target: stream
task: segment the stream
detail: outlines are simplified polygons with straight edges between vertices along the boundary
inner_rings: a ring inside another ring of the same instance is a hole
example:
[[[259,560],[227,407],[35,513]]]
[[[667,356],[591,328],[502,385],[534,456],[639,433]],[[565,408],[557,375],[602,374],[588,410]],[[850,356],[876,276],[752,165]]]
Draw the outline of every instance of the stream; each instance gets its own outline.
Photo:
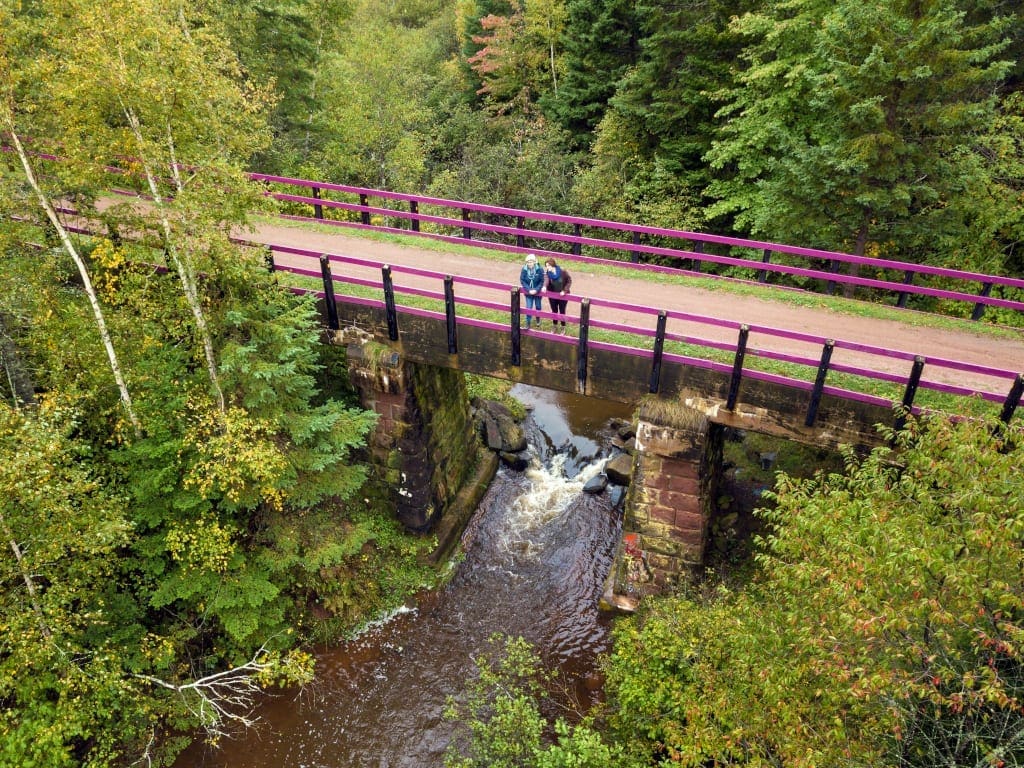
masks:
[[[501,467],[463,536],[464,556],[445,585],[374,625],[354,639],[316,650],[317,680],[299,695],[271,694],[259,705],[259,726],[237,739],[225,740],[216,749],[197,742],[174,763],[177,768],[439,768],[456,726],[442,717],[448,696],[458,695],[475,673],[474,657],[491,649],[489,638],[496,633],[521,636],[533,644],[547,666],[556,668],[583,710],[601,700],[601,681],[596,658],[609,649],[610,618],[598,612],[597,602],[615,551],[622,515],[613,508],[607,492],[592,496],[580,492],[585,482],[600,472],[610,453],[611,419],[629,420],[629,406],[519,385],[512,392],[532,410],[524,426],[530,444],[531,466],[522,474]]]

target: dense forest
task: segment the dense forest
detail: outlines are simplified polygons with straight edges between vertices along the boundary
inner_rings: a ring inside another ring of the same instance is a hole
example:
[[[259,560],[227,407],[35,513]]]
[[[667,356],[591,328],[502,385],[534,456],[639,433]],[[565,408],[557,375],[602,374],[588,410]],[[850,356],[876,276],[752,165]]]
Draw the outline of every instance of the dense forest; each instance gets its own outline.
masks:
[[[1016,0],[728,0],[675,3],[595,0],[0,0],[0,698],[0,767],[164,765],[198,729],[212,740],[249,722],[252,700],[266,686],[303,684],[314,674],[307,641],[338,636],[387,609],[432,577],[417,556],[431,544],[398,529],[362,456],[374,419],[341,383],[344,360],[320,341],[311,304],[277,287],[258,254],[239,249],[227,235],[270,204],[245,178],[250,169],[488,203],[732,234],[994,273],[1023,275],[1024,15]],[[871,457],[849,456],[845,474],[780,482],[764,515],[769,530],[742,581],[718,581],[657,601],[619,627],[607,668],[607,705],[581,722],[548,719],[543,669],[514,638],[482,668],[463,705],[472,730],[451,763],[465,766],[1018,765],[1024,762],[1024,673],[1021,655],[1024,436],[1017,427],[917,421]],[[111,172],[152,201],[145,209],[110,200]],[[106,236],[76,235],[75,210],[104,223]]]

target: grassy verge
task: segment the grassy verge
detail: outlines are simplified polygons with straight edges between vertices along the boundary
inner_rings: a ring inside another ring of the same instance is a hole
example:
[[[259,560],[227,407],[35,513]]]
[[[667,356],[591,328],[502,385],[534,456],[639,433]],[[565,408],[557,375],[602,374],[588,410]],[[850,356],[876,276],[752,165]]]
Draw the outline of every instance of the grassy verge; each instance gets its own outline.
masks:
[[[965,318],[901,309],[887,305],[794,289],[767,286],[752,281],[722,278],[704,277],[648,271],[624,265],[586,263],[586,274],[717,291],[801,307],[826,310],[851,316],[888,320],[920,326],[986,335],[995,338],[1020,339],[1020,329],[983,322],[974,322]],[[253,221],[326,234],[341,235],[415,249],[476,257],[500,263],[519,264],[522,255],[491,248],[434,240],[428,237],[390,232],[350,228],[264,216]],[[757,267],[752,265],[751,272],[756,273]]]

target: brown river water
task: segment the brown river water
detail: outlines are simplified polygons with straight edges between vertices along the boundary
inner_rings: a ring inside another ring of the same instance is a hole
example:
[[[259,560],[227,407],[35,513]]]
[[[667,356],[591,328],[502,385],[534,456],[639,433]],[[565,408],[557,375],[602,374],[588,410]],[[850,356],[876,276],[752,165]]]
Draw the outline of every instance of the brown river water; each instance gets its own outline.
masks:
[[[463,536],[464,556],[443,588],[425,595],[351,640],[315,649],[318,679],[302,693],[270,695],[260,704],[257,728],[214,749],[198,742],[178,758],[175,768],[440,768],[456,727],[442,717],[448,696],[458,696],[475,673],[474,657],[492,649],[488,640],[495,632],[522,637],[531,642],[549,667],[557,667],[570,693],[584,710],[599,701],[602,692],[596,658],[610,649],[610,618],[598,612],[597,602],[614,553],[622,519],[607,494],[583,495],[582,485],[601,470],[609,454],[612,419],[630,419],[630,409],[623,405],[518,385],[512,393],[533,409],[526,426],[532,457],[530,468],[520,474],[501,468]]]

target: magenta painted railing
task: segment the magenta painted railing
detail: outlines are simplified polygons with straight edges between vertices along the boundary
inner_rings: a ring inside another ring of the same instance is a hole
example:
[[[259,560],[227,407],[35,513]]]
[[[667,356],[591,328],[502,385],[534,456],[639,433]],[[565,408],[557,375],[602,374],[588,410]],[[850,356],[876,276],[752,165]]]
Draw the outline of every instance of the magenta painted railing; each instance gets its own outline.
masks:
[[[269,194],[279,201],[309,205],[313,215],[288,217],[317,220],[343,227],[390,229],[452,242],[472,240],[474,245],[511,251],[533,250],[585,262],[610,262],[623,267],[623,262],[582,254],[582,247],[628,256],[634,268],[663,272],[685,272],[718,277],[700,271],[703,262],[751,270],[758,282],[766,283],[769,274],[786,275],[822,282],[830,294],[838,285],[875,289],[895,295],[896,307],[904,307],[910,294],[973,304],[972,319],[980,319],[987,305],[1024,312],[1024,301],[990,294],[995,287],[1011,293],[1024,288],[1024,279],[1006,277],[754,240],[480,204],[454,200],[264,174],[250,174],[251,179],[270,185]],[[854,276],[838,271],[843,264],[900,273],[899,280]],[[705,243],[743,249],[753,256],[739,257],[704,252]],[[644,236],[679,240],[691,244],[690,248],[672,248],[642,243]],[[668,257],[680,265],[671,267],[639,263],[641,255]],[[914,283],[918,276],[955,284],[956,290]],[[358,221],[323,217],[326,208],[358,215]],[[375,217],[409,222],[408,228],[373,223]],[[805,266],[773,262],[778,255],[803,260]],[[311,190],[309,194],[294,194],[274,189],[273,185]],[[537,229],[544,224],[572,227],[571,233]],[[610,239],[616,232],[630,235],[631,242]],[[330,194],[356,197],[358,202],[328,198]],[[515,239],[515,243],[483,239],[479,236]],[[441,230],[424,233],[420,224],[429,224]],[[384,206],[387,202],[405,204],[409,210]],[[421,208],[441,209],[442,216],[424,212]],[[568,246],[569,253],[552,250],[556,245]],[[584,229],[604,237],[584,236]],[[371,198],[381,202],[371,206]]]
[[[974,396],[1002,405],[1001,419],[1008,421],[1019,404],[1024,388],[1024,376],[1015,371],[838,339],[829,339],[811,334],[675,311],[665,311],[601,299],[569,296],[577,311],[558,318],[576,326],[577,338],[547,334],[554,341],[567,344],[584,342],[584,346],[648,358],[654,367],[665,360],[712,370],[732,376],[731,407],[735,404],[735,392],[741,378],[762,380],[809,392],[815,397],[825,394],[886,407],[897,403],[873,394],[831,386],[824,383],[829,370],[904,387],[902,402],[913,414],[921,411],[912,403],[918,388],[959,396]],[[389,304],[399,313],[447,319],[449,324],[480,327],[512,334],[515,357],[518,334],[513,294],[519,292],[507,283],[466,276],[452,276],[421,268],[387,265],[375,260],[307,250],[280,244],[269,245],[273,269],[323,280],[324,289],[313,293],[322,298],[389,309]],[[665,331],[663,322],[644,327],[603,320],[590,314],[603,308],[682,321],[709,328],[727,328],[737,332],[737,341],[733,343]],[[412,286],[400,287],[384,279],[384,269],[388,275],[408,275],[457,286],[470,286],[495,293],[493,298],[460,297],[441,290]],[[828,359],[833,349],[844,349],[882,361],[904,361],[909,365],[906,375],[876,368],[830,363]],[[767,372],[744,366],[744,359],[756,357],[804,366],[815,372],[815,382]],[[974,373],[992,379],[991,389],[960,386],[922,378],[923,368]],[[734,357],[730,364],[703,357],[658,352],[665,341],[683,342],[696,347],[727,352]],[[654,349],[589,340],[588,334],[591,327],[654,339]],[[788,340],[819,346],[824,352],[818,359],[797,355],[772,347],[772,340]],[[445,313],[396,304],[394,294],[432,298],[447,304]],[[496,311],[510,317],[509,323],[458,316],[454,303]],[[339,283],[382,290],[378,300],[335,292]],[[279,264],[273,254],[310,259],[309,267]],[[349,273],[355,267],[382,271],[380,278],[357,277]],[[763,347],[747,347],[747,334],[754,333],[763,338]],[[550,320],[557,316],[549,312],[531,310],[525,313]],[[350,269],[333,271],[330,265],[344,265]],[[1007,388],[993,392],[998,383],[1005,383]],[[389,324],[399,320],[389,315]]]

